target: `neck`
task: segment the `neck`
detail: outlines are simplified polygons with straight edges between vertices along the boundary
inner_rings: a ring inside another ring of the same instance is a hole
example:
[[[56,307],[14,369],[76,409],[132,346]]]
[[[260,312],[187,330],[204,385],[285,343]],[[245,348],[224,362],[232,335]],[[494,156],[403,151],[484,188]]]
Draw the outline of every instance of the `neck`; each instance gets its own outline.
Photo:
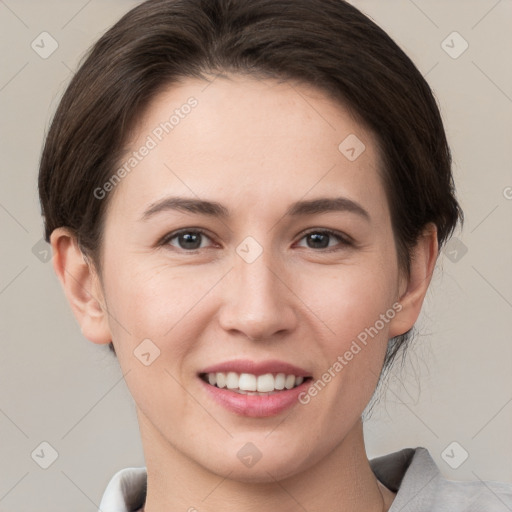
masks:
[[[274,510],[285,512],[295,512],[299,510],[330,512],[354,512],[358,511],[377,512],[387,511],[392,500],[392,493],[378,483],[370,467],[365,450],[362,423],[360,419],[340,444],[327,456],[305,471],[279,481],[273,479],[263,483],[242,482],[230,479],[228,475],[215,474],[191,460],[168,443],[139,411],[139,422],[143,441],[147,472],[147,494],[144,512],[156,512],[161,510],[199,512]]]

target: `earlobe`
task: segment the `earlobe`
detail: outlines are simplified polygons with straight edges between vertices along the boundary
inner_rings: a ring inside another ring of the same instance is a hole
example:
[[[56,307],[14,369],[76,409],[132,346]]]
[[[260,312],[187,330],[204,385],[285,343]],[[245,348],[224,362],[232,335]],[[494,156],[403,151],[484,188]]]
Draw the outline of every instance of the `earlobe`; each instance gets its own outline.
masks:
[[[433,223],[429,223],[425,228],[411,254],[410,275],[398,300],[402,308],[399,313],[390,323],[389,336],[394,337],[403,334],[411,329],[419,316],[423,302],[431,280],[438,254],[437,228]]]
[[[84,336],[92,342],[100,344],[108,343],[112,340],[108,322],[108,318],[103,293],[99,279],[92,264],[87,261],[79,247],[75,235],[67,228],[62,227],[54,230],[50,238],[53,254],[53,267]]]

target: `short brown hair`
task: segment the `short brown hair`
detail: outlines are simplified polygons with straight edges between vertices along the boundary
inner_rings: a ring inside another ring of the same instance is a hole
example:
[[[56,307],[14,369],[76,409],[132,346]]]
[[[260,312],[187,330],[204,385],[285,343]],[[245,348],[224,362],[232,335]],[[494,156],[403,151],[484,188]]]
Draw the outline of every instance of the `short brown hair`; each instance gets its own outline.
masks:
[[[454,194],[450,152],[438,107],[430,87],[413,63],[385,32],[352,5],[341,0],[148,0],[127,13],[95,43],[68,86],[51,123],[40,162],[39,190],[47,242],[54,228],[65,225],[73,231],[83,252],[90,257],[101,275],[100,248],[105,209],[109,199],[98,200],[92,192],[107,181],[118,164],[130,131],[141,118],[150,100],[164,88],[184,78],[203,78],[207,75],[231,73],[302,82],[316,87],[344,105],[361,123],[375,134],[384,166],[383,175],[401,269],[409,272],[409,252],[427,223],[432,222],[437,226],[439,246],[444,243],[463,216]],[[389,341],[384,367],[388,367],[410,332]]]

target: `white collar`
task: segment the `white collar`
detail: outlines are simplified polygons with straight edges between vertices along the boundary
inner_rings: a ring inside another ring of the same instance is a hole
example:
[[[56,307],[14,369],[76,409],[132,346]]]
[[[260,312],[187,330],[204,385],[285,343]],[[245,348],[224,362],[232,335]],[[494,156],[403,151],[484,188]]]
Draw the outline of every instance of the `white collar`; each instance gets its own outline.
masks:
[[[99,512],[132,512],[143,506],[145,500],[146,492],[147,474],[146,467],[129,467],[120,470],[112,477],[103,495],[99,508]]]

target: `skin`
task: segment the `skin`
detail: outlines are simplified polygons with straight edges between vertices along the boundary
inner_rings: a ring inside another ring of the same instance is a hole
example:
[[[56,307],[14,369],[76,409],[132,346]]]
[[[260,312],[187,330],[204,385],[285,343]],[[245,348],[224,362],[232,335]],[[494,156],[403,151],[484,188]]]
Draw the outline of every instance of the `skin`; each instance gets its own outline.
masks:
[[[149,133],[192,95],[199,103],[117,186],[110,197],[101,252],[102,276],[82,255],[67,228],[56,228],[51,237],[54,267],[86,339],[101,345],[113,341],[126,382],[135,401],[148,473],[146,512],[187,510],[194,506],[201,511],[297,510],[320,511],[379,511],[388,509],[395,495],[376,480],[365,454],[361,414],[373,395],[383,363],[387,340],[410,329],[418,317],[438,253],[435,227],[427,226],[414,249],[410,277],[405,276],[399,268],[389,209],[380,173],[380,160],[374,137],[341,106],[310,86],[235,76],[206,81],[188,79],[155,96],[128,143],[129,153],[143,146]],[[274,417],[256,418],[241,416],[224,408],[207,396],[197,373],[212,364],[244,357],[256,361],[279,359],[307,369],[316,381],[349,348],[352,341],[397,302],[403,309],[306,405],[297,404]],[[176,210],[163,211],[145,220],[139,220],[148,207],[166,196],[216,201],[230,211],[225,218]],[[292,202],[345,196],[368,212],[368,219],[351,211],[334,211],[296,216],[285,215]],[[189,251],[176,237],[158,246],[163,236],[184,228],[200,228],[208,233],[197,250]],[[327,248],[317,248],[304,233],[328,229],[350,237],[354,244],[346,244],[332,235]],[[350,134],[355,134],[367,147],[355,161],[349,161],[337,147]],[[160,349],[160,355],[147,367],[132,352],[147,337]],[[260,257],[248,264],[235,250],[248,235],[263,248]],[[248,469],[236,454],[249,441],[261,451],[262,459]]]

